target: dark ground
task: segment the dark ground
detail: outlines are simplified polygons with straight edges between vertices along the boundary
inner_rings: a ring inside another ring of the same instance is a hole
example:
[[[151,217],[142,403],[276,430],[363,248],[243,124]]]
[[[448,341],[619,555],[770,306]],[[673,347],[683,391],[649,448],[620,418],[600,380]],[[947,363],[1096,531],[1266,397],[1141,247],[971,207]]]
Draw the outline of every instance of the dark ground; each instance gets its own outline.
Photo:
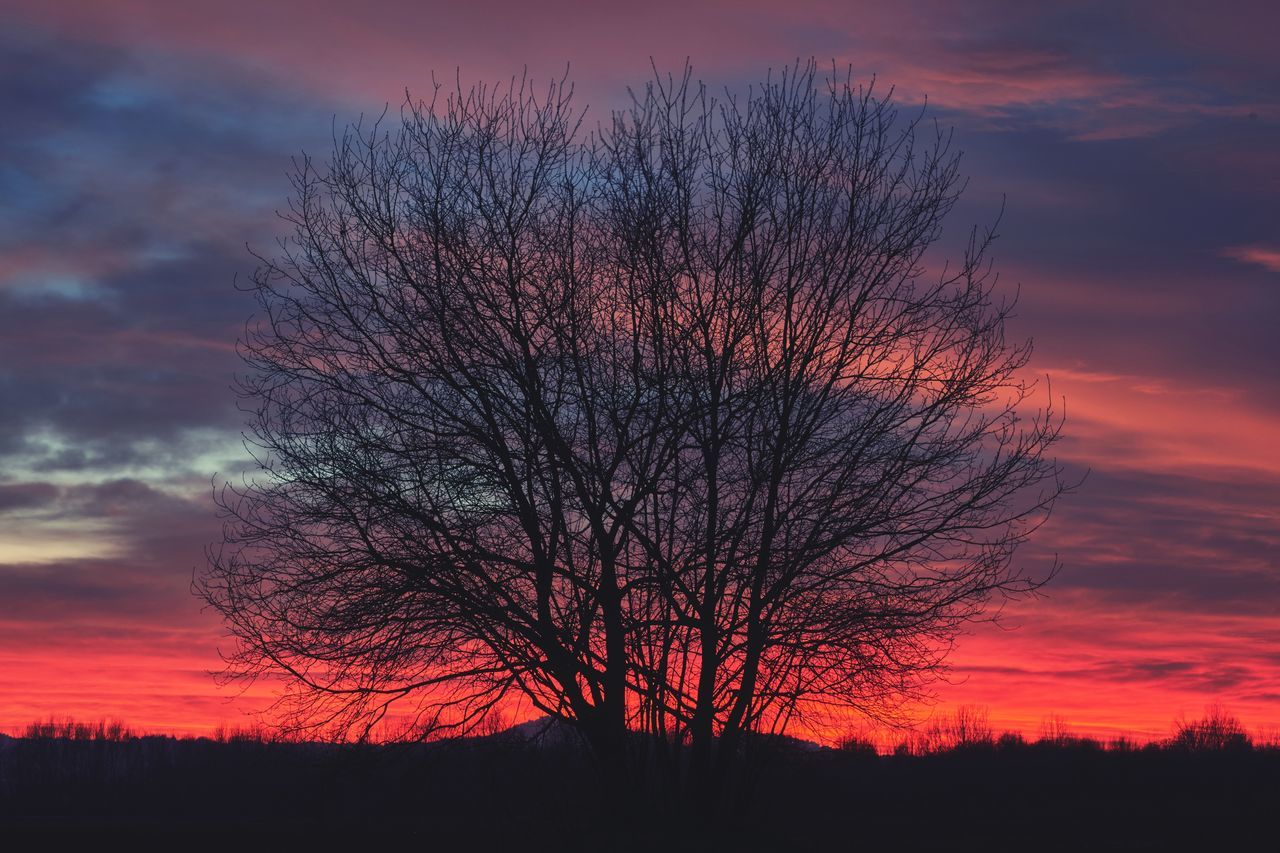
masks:
[[[604,818],[586,757],[572,747],[536,747],[496,738],[427,745],[370,747],[198,740],[147,737],[116,740],[0,738],[0,847],[17,850],[45,844],[97,846],[107,840],[180,848],[337,846],[360,850],[403,841],[420,850],[849,850],[1053,850],[1280,850],[1280,749],[1191,749],[1168,746],[1108,751],[1091,742],[968,746],[932,755],[875,756],[869,752],[780,748],[769,753],[753,806],[705,833],[678,827],[642,807],[626,821]]]

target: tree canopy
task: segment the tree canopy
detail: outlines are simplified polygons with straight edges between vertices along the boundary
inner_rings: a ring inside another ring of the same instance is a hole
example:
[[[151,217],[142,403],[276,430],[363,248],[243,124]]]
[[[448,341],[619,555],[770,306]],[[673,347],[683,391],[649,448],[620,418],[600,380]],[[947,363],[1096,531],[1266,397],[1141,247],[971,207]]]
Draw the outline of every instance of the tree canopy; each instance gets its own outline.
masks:
[[[636,732],[673,778],[715,787],[751,732],[782,731],[799,716],[835,707],[875,713],[919,688],[964,625],[1006,597],[1034,591],[1053,571],[1022,572],[1012,557],[1065,489],[1052,449],[1063,423],[1049,401],[1029,411],[1028,344],[1005,339],[1012,303],[999,297],[987,255],[992,233],[975,230],[960,261],[932,270],[925,260],[964,185],[950,137],[845,75],[824,81],[812,63],[772,74],[746,94],[715,97],[689,74],[656,77],[606,123],[589,130],[567,82],[442,90],[390,120],[346,129],[327,164],[298,160],[287,238],[251,279],[260,310],[241,344],[247,370],[239,382],[259,471],[219,493],[226,534],[197,585],[236,635],[235,674],[286,673],[297,722],[366,734],[391,708],[425,731],[465,729],[514,698],[575,725],[615,775],[634,759]]]

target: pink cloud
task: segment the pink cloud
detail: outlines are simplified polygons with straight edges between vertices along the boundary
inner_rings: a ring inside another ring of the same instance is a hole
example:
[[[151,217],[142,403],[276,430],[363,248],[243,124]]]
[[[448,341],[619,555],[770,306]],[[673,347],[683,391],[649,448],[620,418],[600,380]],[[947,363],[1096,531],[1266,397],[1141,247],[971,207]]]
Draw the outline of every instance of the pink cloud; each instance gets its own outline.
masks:
[[[1280,249],[1257,246],[1239,246],[1226,248],[1221,252],[1224,256],[1241,262],[1260,266],[1272,272],[1280,272]]]
[[[704,71],[737,67],[747,62],[756,71],[760,55],[775,56],[795,11],[763,3],[683,3],[667,0],[645,5],[601,4],[428,4],[395,0],[370,3],[354,16],[347,5],[286,0],[271,4],[171,3],[154,0],[124,0],[110,4],[84,0],[55,4],[18,0],[12,8],[28,19],[72,36],[125,47],[229,61],[250,74],[266,74],[324,95],[363,104],[400,100],[407,85],[420,95],[427,93],[432,70],[451,85],[457,68],[465,79],[504,80],[526,67],[537,78],[563,74],[569,62],[588,102],[603,94],[615,103],[625,97],[622,85],[643,81],[652,56],[660,67],[678,67],[691,55]],[[779,59],[786,62],[806,52],[803,38],[796,35]]]
[[[1048,365],[1040,367],[1032,378],[1048,375],[1055,398],[1065,397],[1068,425],[1065,453],[1080,463],[1156,472],[1206,468],[1233,469],[1271,475],[1280,474],[1280,459],[1274,452],[1275,436],[1280,434],[1280,414],[1256,407],[1244,388],[1189,384],[1174,377],[1098,372],[1080,368]]]
[[[974,26],[974,11],[921,1],[892,7],[864,6],[852,14],[847,5],[811,0],[798,4],[661,1],[649,4],[452,4],[445,7],[397,0],[368,2],[359,16],[336,4],[284,0],[273,4],[191,3],[127,0],[109,4],[84,0],[56,4],[18,0],[9,6],[29,20],[73,36],[174,57],[217,59],[257,77],[264,73],[327,97],[344,99],[363,106],[400,99],[407,85],[419,96],[428,92],[432,70],[450,85],[458,68],[464,81],[505,79],[527,67],[537,79],[564,73],[567,63],[585,101],[602,111],[625,101],[624,86],[645,83],[651,59],[661,68],[678,68],[690,57],[698,74],[718,78],[776,67],[810,55],[838,57],[864,79],[874,74],[909,104],[922,100],[997,122],[1021,107],[1064,107],[1056,113],[1035,118],[1083,141],[1157,134],[1196,115],[1245,115],[1271,109],[1267,104],[1220,104],[1207,99],[1193,87],[1118,71],[1033,35],[1044,26],[1035,11],[989,10],[985,26]]]

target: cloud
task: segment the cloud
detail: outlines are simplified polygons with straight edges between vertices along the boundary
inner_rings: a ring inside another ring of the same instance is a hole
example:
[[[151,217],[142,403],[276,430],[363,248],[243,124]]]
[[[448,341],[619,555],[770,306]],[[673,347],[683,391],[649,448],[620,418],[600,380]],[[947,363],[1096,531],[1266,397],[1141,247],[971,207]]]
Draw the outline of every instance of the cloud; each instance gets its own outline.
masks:
[[[1252,727],[1274,726],[1278,720],[1275,703],[1266,696],[1280,690],[1280,662],[1273,651],[1280,638],[1274,618],[1268,615],[1169,614],[1156,602],[1116,602],[1095,591],[1057,591],[1046,601],[1014,607],[1008,619],[1019,627],[1012,631],[980,627],[960,645],[952,659],[951,685],[940,691],[949,703],[990,705],[994,723],[1034,735],[1046,714],[1060,713],[1073,729],[1105,736],[1122,733],[1144,737],[1166,737],[1178,715],[1195,715],[1208,704],[1223,704]]]
[[[111,560],[128,559],[132,568],[116,565],[110,571],[91,570],[84,580],[96,584],[103,582],[124,586],[138,577],[135,570],[161,566],[174,551],[189,550],[198,555],[202,541],[214,536],[208,492],[198,492],[189,488],[164,488],[135,479],[126,478],[59,486],[45,481],[0,486],[0,587],[20,577],[42,577],[52,588],[77,576],[81,565],[97,566]],[[5,566],[40,568],[5,574]],[[75,565],[48,567],[74,559]],[[16,497],[18,501],[6,507],[4,501]],[[8,600],[19,601],[12,593]]]
[[[8,202],[0,211],[0,390],[0,462],[14,476],[79,473],[94,480],[130,475],[170,477],[207,457],[212,445],[233,446],[242,420],[228,386],[240,365],[233,347],[253,304],[233,283],[255,265],[244,244],[271,245],[281,227],[274,213],[287,193],[289,156],[307,143],[327,138],[331,109],[285,88],[266,86],[231,63],[191,66],[153,62],[126,47],[81,40],[69,46],[48,32],[16,25],[0,32],[0,75],[16,84],[0,91],[0,109],[25,131],[0,137],[0,186]]]
[[[47,506],[57,498],[58,490],[49,483],[26,483],[0,484],[0,513],[4,513]]]
[[[1269,271],[1280,273],[1280,249],[1256,246],[1239,246],[1226,248],[1222,252],[1223,256],[1237,260],[1244,263],[1257,265]]]
[[[218,536],[218,524],[207,498],[128,479],[60,488],[41,482],[0,488],[0,496],[57,494],[26,511],[39,511],[43,530],[63,524],[69,537],[97,538],[97,545],[77,554],[64,552],[38,562],[23,561],[12,543],[22,543],[23,526],[5,527],[5,515],[0,514],[0,597],[5,603],[0,620],[0,728],[19,726],[34,719],[69,715],[92,720],[111,715],[152,731],[206,732],[219,722],[241,720],[245,712],[264,705],[271,688],[261,685],[231,704],[238,692],[221,690],[210,674],[223,668],[217,650],[223,634],[217,621],[189,592],[191,573],[203,560],[202,546]],[[37,519],[23,520],[28,529]]]
[[[1077,493],[1064,499],[1041,532],[1018,556],[1030,566],[1048,563],[1055,555],[1064,565],[1046,592],[1052,598],[1086,593],[1094,603],[1105,602],[1109,607],[1157,609],[1173,621],[1188,616],[1229,620],[1234,616],[1265,618],[1280,597],[1280,520],[1273,497],[1280,489],[1280,477],[1229,469],[1197,469],[1193,472],[1166,473],[1102,466],[1094,468]]]
[[[1063,366],[1046,366],[1036,373],[1049,376],[1053,393],[1065,397],[1070,426],[1064,451],[1076,460],[1112,469],[1138,469],[1149,472],[1184,472],[1207,468],[1236,469],[1235,478],[1253,479],[1263,475],[1272,487],[1280,473],[1280,460],[1274,452],[1274,437],[1280,430],[1280,410],[1269,409],[1267,400],[1257,400],[1247,387],[1198,385],[1176,377],[1099,372]],[[1204,484],[1185,482],[1181,486],[1194,487]]]

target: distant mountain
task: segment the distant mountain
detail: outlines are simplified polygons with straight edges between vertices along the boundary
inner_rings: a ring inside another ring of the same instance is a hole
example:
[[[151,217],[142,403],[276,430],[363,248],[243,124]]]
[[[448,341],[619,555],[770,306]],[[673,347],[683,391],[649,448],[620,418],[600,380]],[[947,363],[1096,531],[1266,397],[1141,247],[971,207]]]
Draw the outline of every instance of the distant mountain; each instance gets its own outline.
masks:
[[[515,725],[498,734],[495,737],[539,748],[550,749],[577,748],[585,746],[582,736],[571,724],[550,716],[545,716],[540,718]]]
[[[570,724],[549,715],[512,726],[496,734],[466,739],[525,745],[540,749],[564,749],[587,748],[582,735]],[[779,751],[816,752],[830,748],[807,740],[785,735],[763,734],[755,736],[759,742]]]

